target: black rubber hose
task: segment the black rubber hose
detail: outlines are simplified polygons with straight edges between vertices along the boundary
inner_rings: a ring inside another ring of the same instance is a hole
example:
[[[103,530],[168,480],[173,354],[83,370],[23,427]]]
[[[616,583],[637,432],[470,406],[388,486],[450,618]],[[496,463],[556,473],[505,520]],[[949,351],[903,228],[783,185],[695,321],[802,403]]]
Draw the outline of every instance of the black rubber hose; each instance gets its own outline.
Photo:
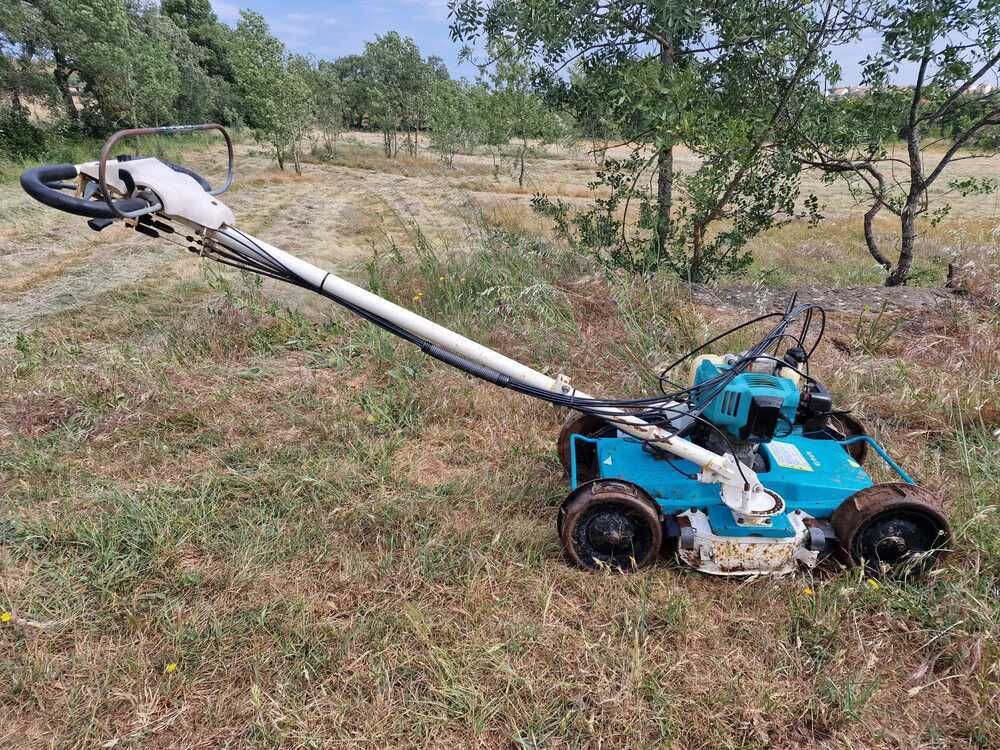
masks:
[[[193,178],[203,188],[205,192],[211,192],[212,189],[210,183],[202,176],[192,169],[180,164],[166,160],[160,159],[161,162],[169,167],[174,171],[184,174]]]
[[[491,368],[469,360],[459,355],[428,342],[421,346],[423,352],[440,361],[473,376],[487,381],[501,387],[509,387],[512,381],[510,377]]]

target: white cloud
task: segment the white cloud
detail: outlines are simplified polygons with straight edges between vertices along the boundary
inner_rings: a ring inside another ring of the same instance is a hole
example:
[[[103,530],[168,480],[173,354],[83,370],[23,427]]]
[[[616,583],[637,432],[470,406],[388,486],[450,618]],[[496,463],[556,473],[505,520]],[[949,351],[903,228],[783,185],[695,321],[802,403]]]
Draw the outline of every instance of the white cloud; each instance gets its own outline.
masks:
[[[265,20],[273,33],[287,44],[294,46],[305,44],[311,38],[338,24],[340,20],[333,16],[325,16],[303,12],[291,12],[279,17],[265,16]],[[213,8],[220,21],[233,25],[239,20],[240,3],[226,0],[211,0]]]
[[[268,18],[267,21],[272,32],[287,44],[295,47],[303,45],[312,40],[315,36],[323,34],[328,29],[338,23],[338,19],[331,16],[321,16],[299,12],[287,13],[282,18]]]

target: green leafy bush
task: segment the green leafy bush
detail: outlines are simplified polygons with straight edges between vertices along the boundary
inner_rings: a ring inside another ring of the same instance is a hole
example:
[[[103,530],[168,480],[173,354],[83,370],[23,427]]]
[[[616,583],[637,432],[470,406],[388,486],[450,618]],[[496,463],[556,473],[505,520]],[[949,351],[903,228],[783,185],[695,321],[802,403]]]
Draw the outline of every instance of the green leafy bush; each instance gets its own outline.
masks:
[[[0,157],[14,161],[21,161],[38,159],[47,149],[47,136],[45,131],[32,123],[22,111],[16,108],[3,106],[0,110]]]

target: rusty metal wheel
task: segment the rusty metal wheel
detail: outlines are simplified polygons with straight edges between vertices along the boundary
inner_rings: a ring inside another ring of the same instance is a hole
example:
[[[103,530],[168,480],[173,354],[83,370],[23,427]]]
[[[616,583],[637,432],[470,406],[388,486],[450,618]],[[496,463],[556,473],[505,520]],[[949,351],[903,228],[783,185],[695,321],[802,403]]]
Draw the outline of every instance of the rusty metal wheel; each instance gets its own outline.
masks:
[[[876,485],[857,492],[842,503],[831,516],[831,522],[847,561],[853,565],[863,565],[868,573],[875,575],[881,574],[919,576],[931,568],[945,553],[951,537],[950,527],[935,496],[921,487],[900,482]]]
[[[662,519],[658,507],[644,491],[632,484],[616,480],[597,480],[581,486],[571,493],[560,509],[557,525],[564,554],[571,563],[584,569],[595,570],[604,568],[625,572],[645,567],[657,559],[663,540]]]
[[[579,412],[572,412],[564,423],[559,435],[557,445],[558,456],[565,472],[569,475],[571,460],[571,436],[577,434],[589,438],[610,437],[615,435],[617,431],[616,427],[598,416]]]
[[[862,422],[849,414],[837,414],[828,416],[828,424],[830,429],[841,436],[840,440],[858,436],[868,435],[868,433]],[[859,442],[846,446],[845,449],[857,463],[863,465],[868,455],[868,444],[860,440]]]

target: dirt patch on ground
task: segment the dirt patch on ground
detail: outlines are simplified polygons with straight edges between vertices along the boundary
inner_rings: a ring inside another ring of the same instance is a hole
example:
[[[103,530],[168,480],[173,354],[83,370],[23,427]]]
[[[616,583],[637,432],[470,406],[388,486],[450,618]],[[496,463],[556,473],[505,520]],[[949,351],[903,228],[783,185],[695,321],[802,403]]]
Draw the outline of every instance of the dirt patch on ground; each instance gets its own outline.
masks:
[[[11,422],[21,436],[35,437],[43,434],[66,422],[77,411],[78,406],[69,399],[60,397],[53,394],[33,393],[14,399],[10,404],[13,413]]]
[[[832,311],[859,313],[869,310],[878,310],[885,306],[888,310],[911,311],[925,311],[952,304],[963,297],[948,289],[911,287],[867,287],[825,288],[808,286],[793,288],[777,288],[752,285],[739,285],[728,287],[692,285],[690,289],[693,299],[701,305],[750,310],[770,311],[784,308],[794,294],[799,303],[813,303]]]

